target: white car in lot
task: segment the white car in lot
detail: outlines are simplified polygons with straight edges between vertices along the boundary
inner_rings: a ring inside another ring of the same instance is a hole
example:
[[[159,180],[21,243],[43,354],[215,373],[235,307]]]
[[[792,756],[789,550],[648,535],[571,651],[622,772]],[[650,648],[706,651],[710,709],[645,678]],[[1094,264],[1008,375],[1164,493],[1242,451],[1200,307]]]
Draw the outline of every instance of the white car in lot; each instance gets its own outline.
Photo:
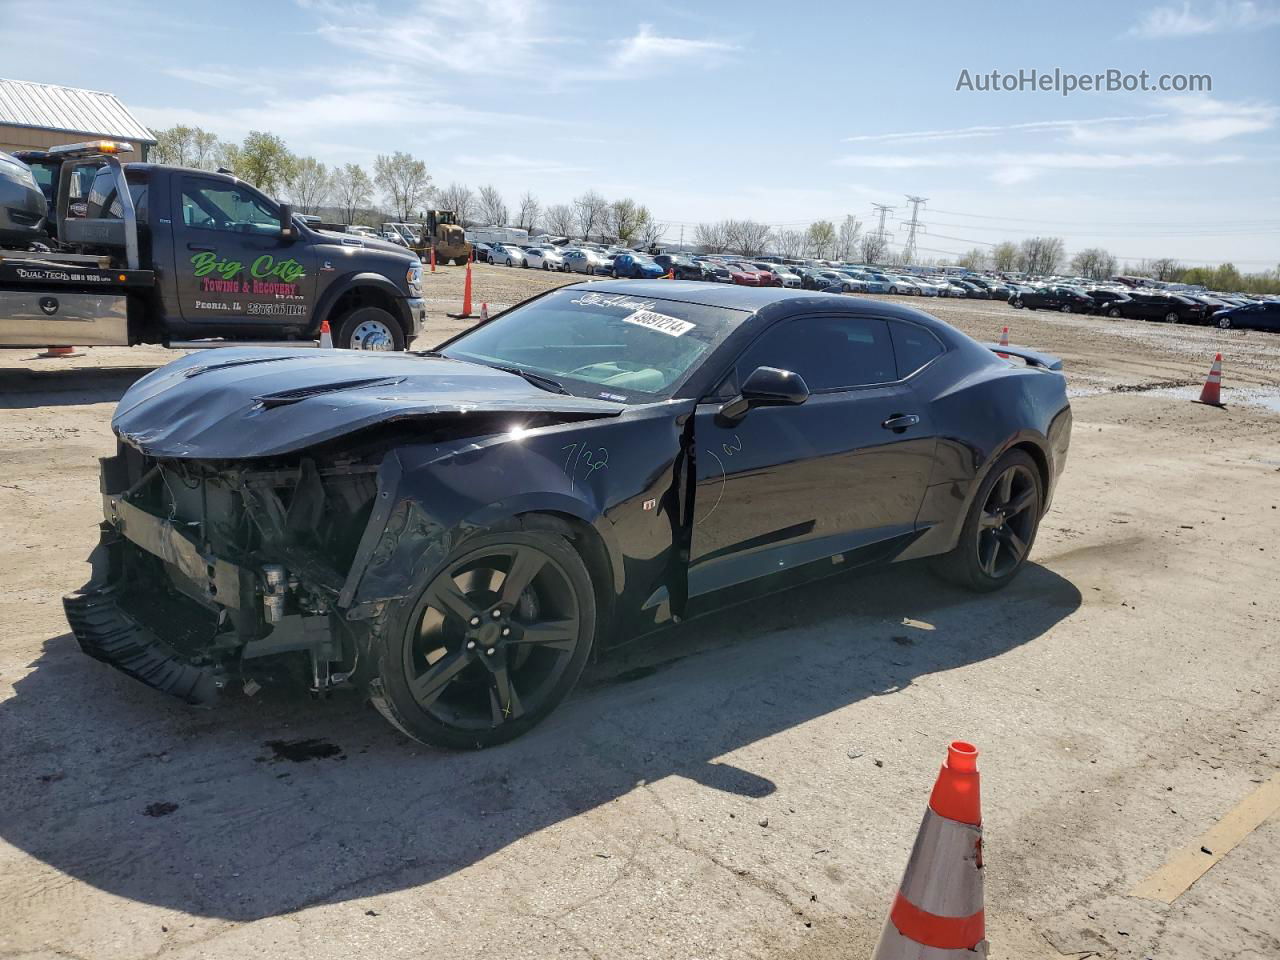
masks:
[[[566,269],[564,257],[558,249],[547,247],[529,247],[524,249],[527,267],[551,271],[562,271]]]
[[[608,262],[606,258],[593,249],[575,248],[564,252],[563,257],[566,271],[585,274],[589,276],[597,274],[599,268]]]
[[[519,266],[524,267],[528,266],[527,258],[525,252],[513,244],[494,243],[491,248],[490,263],[505,265],[509,267]]]
[[[801,278],[796,274],[792,272],[785,266],[781,264],[760,261],[751,263],[758,268],[770,271],[776,277],[781,281],[784,288],[801,288]]]

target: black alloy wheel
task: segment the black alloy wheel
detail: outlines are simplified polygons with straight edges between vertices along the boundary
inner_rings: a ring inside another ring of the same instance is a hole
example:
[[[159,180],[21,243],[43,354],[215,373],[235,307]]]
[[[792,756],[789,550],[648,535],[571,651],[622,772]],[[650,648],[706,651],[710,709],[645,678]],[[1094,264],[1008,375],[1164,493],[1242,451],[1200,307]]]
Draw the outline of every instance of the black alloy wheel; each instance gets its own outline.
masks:
[[[579,555],[564,538],[537,529],[480,535],[446,562],[417,594],[375,630],[384,647],[379,651],[378,679],[371,685],[371,700],[386,717],[409,736],[433,745],[459,749],[489,747],[521,735],[549,714],[575,684],[585,664],[594,637],[595,607],[590,577]]]
[[[973,590],[984,592],[1002,587],[1013,579],[1027,560],[1038,529],[1043,495],[1038,467],[1028,454],[1021,450],[1010,450],[994,465],[983,482],[971,507],[955,549],[939,559],[936,568],[947,579]]]

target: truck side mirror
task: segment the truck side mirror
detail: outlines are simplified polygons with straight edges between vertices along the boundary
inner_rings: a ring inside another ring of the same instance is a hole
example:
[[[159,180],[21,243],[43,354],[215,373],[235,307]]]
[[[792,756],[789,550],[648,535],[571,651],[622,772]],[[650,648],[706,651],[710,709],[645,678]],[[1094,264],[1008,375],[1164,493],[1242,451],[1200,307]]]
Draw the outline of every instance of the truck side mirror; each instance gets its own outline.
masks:
[[[751,408],[763,406],[801,405],[808,399],[810,392],[803,378],[796,372],[761,365],[742,384],[740,395],[724,404],[718,412],[720,417],[731,422],[739,421]]]
[[[296,239],[297,232],[294,226],[293,217],[293,210],[291,204],[284,203],[280,205],[279,210],[281,223],[280,228],[280,235],[282,239],[291,240]]]

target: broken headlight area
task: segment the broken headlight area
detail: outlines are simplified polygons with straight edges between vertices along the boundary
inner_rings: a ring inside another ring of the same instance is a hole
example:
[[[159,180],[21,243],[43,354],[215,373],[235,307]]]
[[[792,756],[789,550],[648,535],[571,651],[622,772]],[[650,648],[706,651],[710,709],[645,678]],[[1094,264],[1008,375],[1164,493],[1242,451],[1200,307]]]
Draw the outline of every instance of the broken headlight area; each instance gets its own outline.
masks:
[[[320,693],[354,678],[360,659],[354,624],[349,626],[339,609],[339,598],[355,586],[347,582],[376,498],[379,456],[352,454],[246,462],[155,460],[122,443],[116,456],[102,460],[103,539],[92,557],[94,576],[84,588],[64,599],[69,621],[84,651],[155,687],[194,703],[210,702],[222,688],[243,683],[250,692],[264,679],[291,672],[282,661],[297,660],[313,693]]]

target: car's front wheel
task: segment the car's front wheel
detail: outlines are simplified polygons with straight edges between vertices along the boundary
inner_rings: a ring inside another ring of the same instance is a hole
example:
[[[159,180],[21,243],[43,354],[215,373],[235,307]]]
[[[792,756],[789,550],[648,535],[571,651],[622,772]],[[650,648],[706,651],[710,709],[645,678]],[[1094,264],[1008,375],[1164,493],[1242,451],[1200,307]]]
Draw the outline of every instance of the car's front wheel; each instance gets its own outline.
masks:
[[[1016,298],[1010,301],[1011,305],[1016,309],[1022,309],[1024,305],[1020,298]]]
[[[1165,322],[1171,324],[1177,324],[1179,321],[1179,315],[1174,311],[1168,311],[1164,318]]]
[[[999,589],[1011,581],[1024,565],[1031,550],[1039,525],[1043,495],[1038,467],[1029,455],[1021,450],[1010,450],[994,465],[981,485],[968,513],[956,547],[937,561],[936,568],[941,575],[959,585],[981,592]]]
[[[503,743],[528,731],[548,715],[575,685],[588,659],[595,635],[596,613],[591,577],[580,556],[558,530],[515,521],[509,528],[495,529],[467,538],[409,599],[395,602],[373,623],[370,643],[376,666],[367,690],[374,705],[393,725],[420,742],[452,749],[476,749]]]
[[[1232,324],[1231,318],[1227,316],[1223,316],[1217,319],[1217,326],[1221,329],[1226,330],[1231,328]]]
[[[1071,304],[1062,304],[1059,309],[1063,313],[1073,313],[1073,308]]]
[[[1122,317],[1121,311],[1117,308],[1112,308],[1107,311],[1107,316],[1114,319]]]

